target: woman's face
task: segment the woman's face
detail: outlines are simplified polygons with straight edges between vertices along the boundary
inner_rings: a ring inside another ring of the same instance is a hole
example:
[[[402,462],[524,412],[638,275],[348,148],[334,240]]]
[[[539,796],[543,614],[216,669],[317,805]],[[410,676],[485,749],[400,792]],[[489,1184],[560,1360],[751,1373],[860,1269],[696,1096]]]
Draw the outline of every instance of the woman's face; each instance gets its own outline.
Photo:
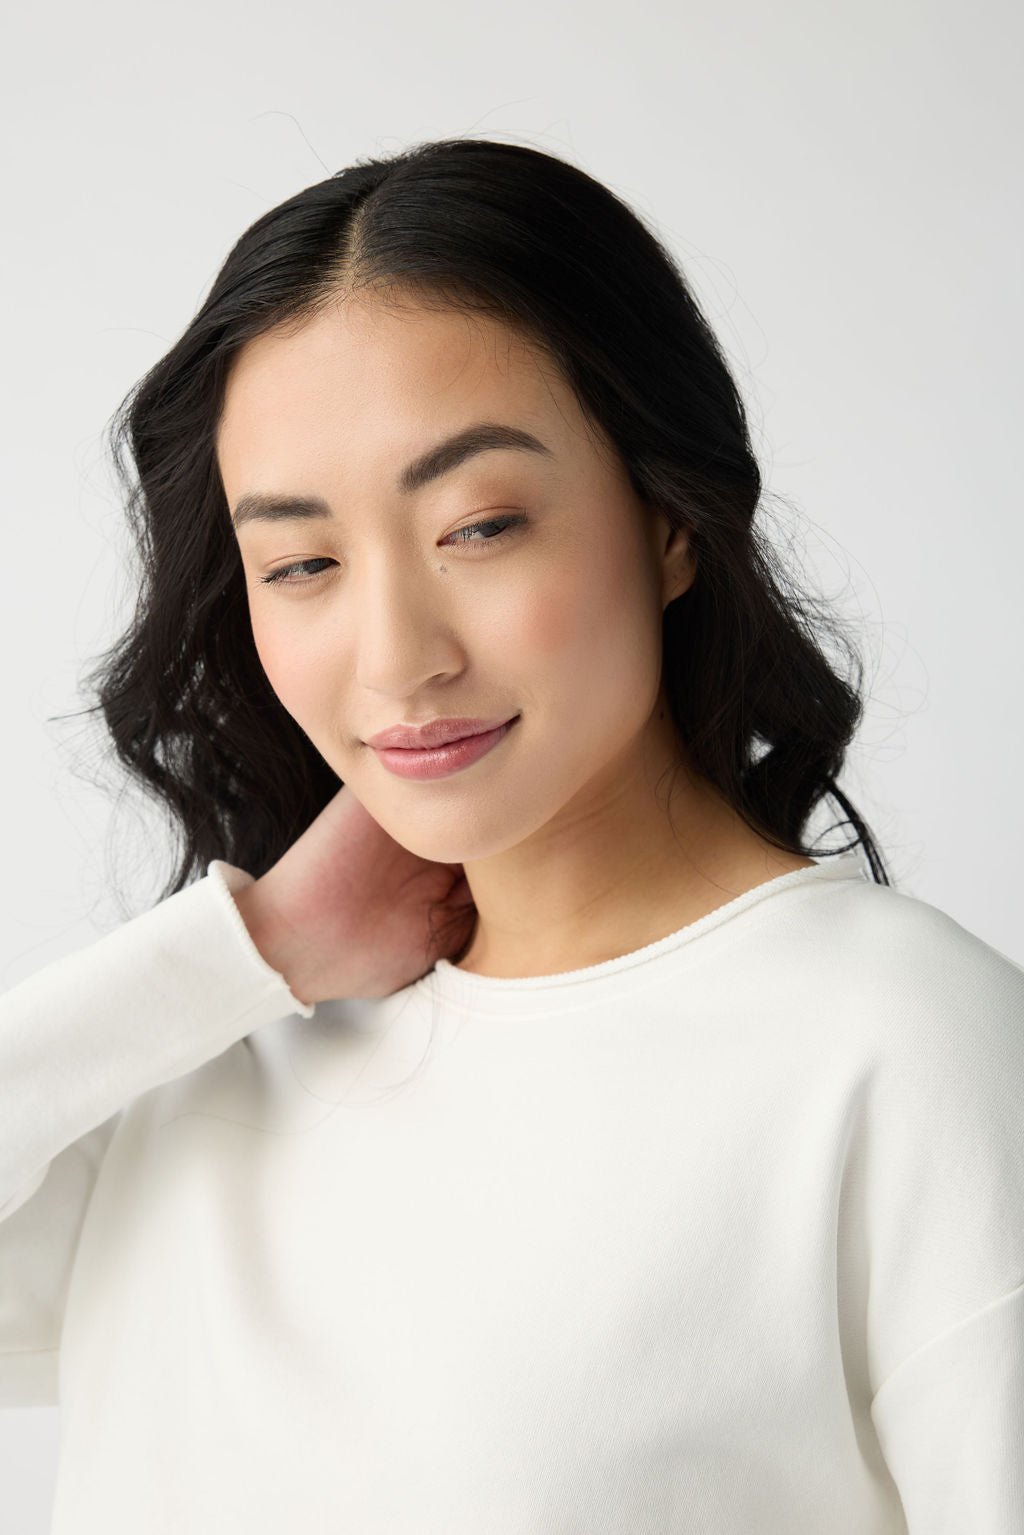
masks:
[[[400,311],[366,297],[346,300],[295,333],[264,334],[241,351],[228,382],[216,453],[231,514],[246,496],[318,498],[329,516],[250,518],[236,525],[256,649],[277,698],[334,770],[391,836],[424,859],[468,864],[562,829],[570,836],[599,831],[602,807],[626,793],[641,757],[662,768],[670,732],[660,691],[662,609],[693,580],[694,563],[685,538],[638,499],[616,454],[584,416],[559,371],[498,322],[411,307]],[[365,741],[387,727],[453,716],[504,718],[520,715],[497,748],[470,766],[439,780],[413,781],[392,775]],[[482,422],[530,434],[540,448],[488,447],[404,489],[401,472],[450,436]]]

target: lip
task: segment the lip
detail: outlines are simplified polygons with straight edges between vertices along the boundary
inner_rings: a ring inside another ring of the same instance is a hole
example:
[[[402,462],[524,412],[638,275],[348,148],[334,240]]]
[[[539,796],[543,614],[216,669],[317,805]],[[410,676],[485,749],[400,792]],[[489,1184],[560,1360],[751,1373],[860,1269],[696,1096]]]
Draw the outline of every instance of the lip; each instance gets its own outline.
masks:
[[[367,740],[366,744],[376,749],[387,748],[421,751],[490,732],[509,722],[510,715],[486,719],[460,717],[433,720],[420,726],[400,725],[380,732]]]
[[[447,744],[420,750],[405,748],[375,748],[378,759],[387,770],[399,777],[416,780],[427,780],[445,778],[467,768],[492,751],[514,727],[518,719],[518,714],[491,730],[458,739]]]

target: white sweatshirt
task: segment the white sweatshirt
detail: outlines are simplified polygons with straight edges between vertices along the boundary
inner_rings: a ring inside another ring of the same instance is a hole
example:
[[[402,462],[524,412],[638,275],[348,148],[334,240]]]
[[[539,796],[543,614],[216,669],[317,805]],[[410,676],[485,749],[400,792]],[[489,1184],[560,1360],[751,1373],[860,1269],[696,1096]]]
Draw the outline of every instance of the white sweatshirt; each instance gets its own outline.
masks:
[[[841,1535],[1019,1535],[1024,1529],[1024,968],[924,901],[869,880],[856,849],[769,881],[659,942],[606,963],[548,977],[504,980],[465,973],[447,962],[389,998],[303,1005],[257,952],[231,895],[253,877],[218,859],[192,885],[0,996],[0,1403],[60,1405],[61,1446],[52,1535]]]

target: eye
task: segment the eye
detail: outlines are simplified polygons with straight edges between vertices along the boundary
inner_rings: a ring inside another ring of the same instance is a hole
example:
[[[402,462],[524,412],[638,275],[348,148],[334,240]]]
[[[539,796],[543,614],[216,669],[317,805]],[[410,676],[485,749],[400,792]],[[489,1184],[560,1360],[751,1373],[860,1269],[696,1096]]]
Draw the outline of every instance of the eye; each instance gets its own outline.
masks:
[[[462,543],[471,542],[466,536],[484,529],[498,528],[498,532],[487,537],[484,542],[494,542],[501,537],[510,529],[524,524],[527,520],[525,514],[516,514],[506,517],[476,523],[457,530],[448,537]]]
[[[298,585],[307,584],[323,573],[318,571],[304,581],[289,581],[285,579],[291,572],[319,564],[328,565],[333,562],[328,559],[318,558],[298,562],[282,567],[259,578],[261,584],[269,585],[279,582],[288,585]]]
[[[502,518],[483,521],[455,530],[445,542],[453,540],[462,544],[470,544],[474,541],[468,535],[492,529],[499,530],[481,539],[482,543],[493,543],[515,529],[525,524],[528,520],[525,514],[517,513]],[[300,579],[289,579],[292,572],[318,565],[329,566],[335,562],[324,556],[292,563],[260,577],[258,583],[267,585],[278,584],[297,586],[315,583],[326,571],[320,570]]]

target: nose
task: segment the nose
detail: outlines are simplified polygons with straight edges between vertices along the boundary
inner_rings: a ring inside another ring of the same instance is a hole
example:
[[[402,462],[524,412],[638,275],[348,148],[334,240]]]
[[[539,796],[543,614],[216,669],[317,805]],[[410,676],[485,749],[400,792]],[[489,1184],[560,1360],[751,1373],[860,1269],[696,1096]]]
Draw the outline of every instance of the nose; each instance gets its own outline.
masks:
[[[432,583],[416,561],[391,560],[381,563],[372,579],[365,576],[361,582],[360,600],[352,607],[354,630],[352,641],[356,651],[355,675],[360,688],[398,700],[415,697],[427,681],[457,673],[465,664],[453,613],[445,595],[443,573]]]

